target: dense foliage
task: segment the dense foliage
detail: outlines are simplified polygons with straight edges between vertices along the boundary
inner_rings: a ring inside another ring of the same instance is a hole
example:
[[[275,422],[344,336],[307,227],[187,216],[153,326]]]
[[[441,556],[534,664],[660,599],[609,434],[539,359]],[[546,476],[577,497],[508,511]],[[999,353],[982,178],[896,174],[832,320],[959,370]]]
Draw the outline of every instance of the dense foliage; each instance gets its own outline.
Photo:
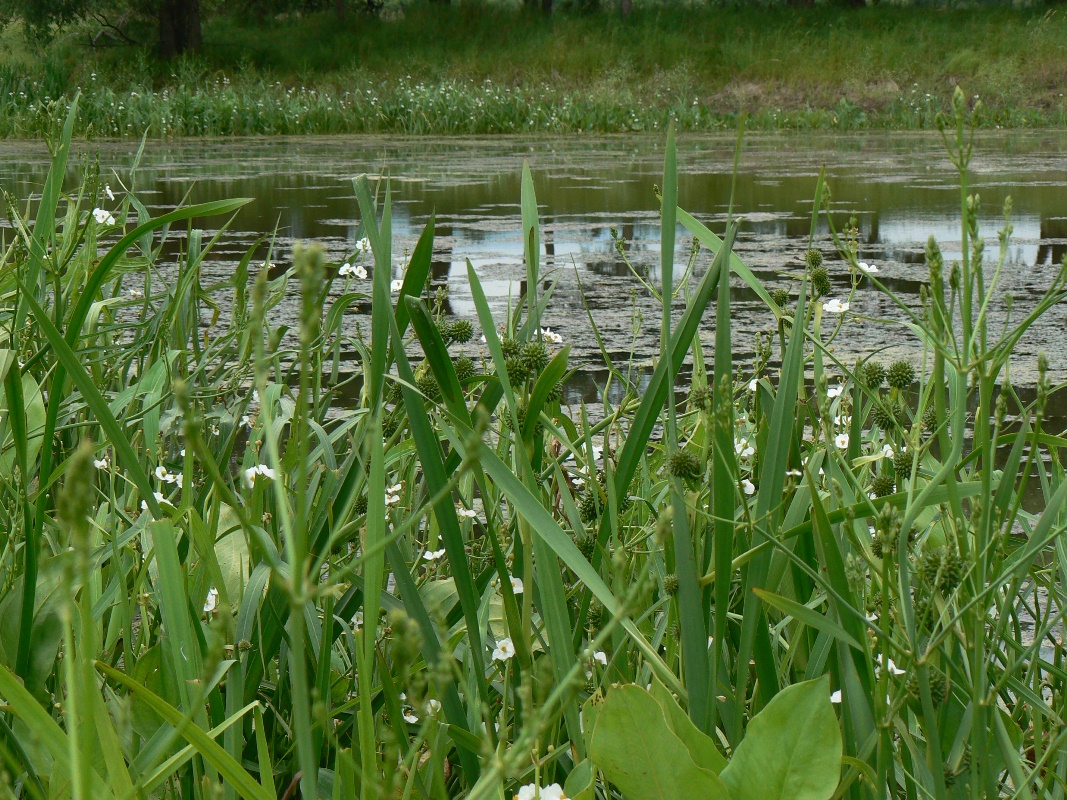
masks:
[[[553,275],[541,275],[538,209],[528,169],[521,195],[527,293],[501,318],[493,318],[473,266],[467,272],[478,319],[449,319],[427,292],[434,219],[395,279],[390,186],[354,181],[364,229],[345,265],[327,264],[315,246],[297,248],[289,265],[255,267],[250,251],[225,282],[206,285],[202,268],[215,243],[193,221],[238,212],[239,198],[149,216],[136,197],[136,170],[118,186],[87,170],[80,185],[65,187],[73,108],[44,188],[0,254],[1,382],[0,793],[7,797],[606,798],[1061,797],[1064,786],[1064,475],[1058,452],[1067,442],[1041,423],[1050,390],[1042,373],[1034,403],[1020,401],[1007,371],[1016,337],[1067,294],[1067,266],[1007,330],[988,328],[1011,230],[1005,221],[999,256],[987,259],[967,183],[969,152],[963,95],[956,93],[950,151],[960,171],[963,259],[947,265],[931,240],[923,308],[893,332],[922,344],[922,363],[837,363],[832,346],[849,315],[849,296],[827,296],[820,269],[880,285],[817,181],[808,264],[771,293],[731,251],[735,221],[719,237],[678,207],[674,140],[669,137],[663,179],[660,284],[634,265],[646,291],[663,301],[660,360],[644,388],[604,350],[611,385],[599,416],[560,404],[570,348],[551,331]],[[731,345],[731,282],[760,296],[779,331],[748,363],[736,362]],[[689,261],[676,265],[676,222],[695,238]],[[1020,501],[1028,482],[1038,482],[1041,513],[1025,512]],[[694,376],[687,398],[678,394],[677,372],[688,360]],[[700,322],[714,308],[714,340],[706,343]],[[831,237],[815,240],[818,219],[831,221]],[[360,371],[345,377],[340,360],[354,357]],[[291,303],[293,329],[278,320]]]

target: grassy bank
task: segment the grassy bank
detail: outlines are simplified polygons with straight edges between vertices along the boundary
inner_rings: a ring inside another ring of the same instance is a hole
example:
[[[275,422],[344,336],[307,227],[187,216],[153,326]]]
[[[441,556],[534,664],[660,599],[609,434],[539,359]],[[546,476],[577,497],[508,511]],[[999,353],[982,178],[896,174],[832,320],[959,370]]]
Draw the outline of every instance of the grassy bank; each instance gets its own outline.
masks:
[[[41,136],[79,88],[83,92],[81,124],[100,136],[161,135],[225,135],[384,132],[427,134],[618,131],[663,129],[671,119],[682,130],[732,129],[743,111],[756,129],[931,128],[956,83],[983,100],[978,125],[1010,127],[1067,125],[1067,16],[1057,11],[901,9],[639,9],[626,21],[609,12],[579,15],[561,13],[550,19],[496,6],[458,4],[450,7],[419,6],[383,19],[350,14],[343,23],[326,14],[259,22],[217,16],[206,23],[204,56],[170,64],[157,64],[143,48],[126,45],[88,49],[86,29],[71,31],[40,52],[23,42],[17,29],[6,30],[0,73],[0,136]]]

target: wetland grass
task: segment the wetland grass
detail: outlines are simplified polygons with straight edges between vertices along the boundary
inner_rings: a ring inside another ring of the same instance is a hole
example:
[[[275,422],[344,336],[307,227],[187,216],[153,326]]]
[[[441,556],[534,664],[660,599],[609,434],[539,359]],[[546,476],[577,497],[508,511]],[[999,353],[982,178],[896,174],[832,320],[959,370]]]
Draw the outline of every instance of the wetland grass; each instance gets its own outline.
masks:
[[[815,183],[810,257],[790,296],[770,295],[731,249],[734,221],[718,236],[678,206],[674,138],[669,135],[662,184],[662,283],[646,287],[664,301],[660,359],[644,391],[629,383],[627,365],[608,361],[609,380],[625,389],[598,417],[559,404],[570,348],[542,327],[554,276],[541,273],[538,209],[528,168],[520,186],[528,293],[494,319],[473,266],[467,268],[477,319],[445,319],[426,292],[435,226],[430,219],[398,286],[390,286],[392,189],[355,180],[365,241],[343,275],[312,245],[294,251],[292,265],[269,276],[246,257],[223,284],[205,285],[199,269],[215,243],[195,221],[240,213],[241,199],[187,207],[151,219],[132,192],[109,197],[91,169],[78,186],[63,186],[76,108],[69,113],[41,199],[21,213],[0,257],[0,444],[0,698],[0,795],[23,798],[598,798],[1063,797],[1065,777],[1063,606],[1065,580],[1063,438],[1041,424],[1051,388],[1042,375],[1033,404],[1022,404],[1007,378],[1013,341],[1067,294],[1063,271],[1008,330],[988,328],[1011,228],[1006,219],[999,254],[985,254],[968,188],[968,112],[958,92],[946,139],[961,178],[962,261],[946,265],[932,240],[924,307],[895,330],[922,343],[923,362],[839,364],[831,346],[847,327],[849,297],[824,295],[817,271],[830,259],[877,283],[857,258],[851,230],[829,213],[829,187]],[[737,363],[730,347],[730,281],[742,281],[762,298],[780,333],[751,363]],[[342,350],[356,351],[362,369],[357,403],[338,410],[334,363]],[[714,258],[702,275],[676,259],[676,221]],[[161,281],[162,240],[186,228],[175,279]],[[293,293],[301,299],[297,331],[276,328],[271,310]],[[450,346],[484,335],[481,359],[453,358]],[[346,309],[370,301],[370,329],[353,331]],[[1027,481],[1040,484],[1041,513],[1020,506]],[[675,392],[675,375],[689,361],[695,377],[686,397]],[[714,312],[714,342],[700,341],[697,322]],[[831,220],[830,238],[814,238],[818,219]]]

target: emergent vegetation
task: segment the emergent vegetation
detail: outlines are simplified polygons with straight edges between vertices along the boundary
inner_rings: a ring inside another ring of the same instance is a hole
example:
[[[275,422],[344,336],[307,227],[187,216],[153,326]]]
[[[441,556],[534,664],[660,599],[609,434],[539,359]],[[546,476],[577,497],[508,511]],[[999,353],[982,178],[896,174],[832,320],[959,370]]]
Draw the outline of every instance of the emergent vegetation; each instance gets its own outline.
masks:
[[[41,199],[20,212],[0,258],[1,426],[0,795],[28,798],[551,798],[1062,798],[1067,778],[1063,625],[1065,586],[1063,438],[1042,424],[1051,389],[1042,372],[1034,403],[1023,402],[1008,380],[1013,343],[1034,320],[1067,297],[1067,269],[1002,332],[988,327],[1012,227],[1007,206],[999,256],[986,254],[968,187],[968,108],[958,91],[946,137],[961,178],[962,260],[948,265],[931,239],[923,307],[893,331],[922,344],[922,363],[838,363],[831,346],[849,312],[849,298],[824,295],[827,270],[878,283],[878,275],[857,260],[853,229],[829,213],[829,187],[817,181],[808,261],[791,290],[769,294],[732,250],[734,222],[719,237],[679,207],[673,136],[668,136],[662,184],[661,283],[645,288],[663,301],[660,358],[644,392],[631,384],[629,365],[606,361],[624,396],[597,415],[559,403],[570,350],[551,330],[553,276],[541,274],[538,210],[528,169],[521,192],[527,294],[494,319],[473,266],[467,271],[478,319],[446,319],[426,291],[435,227],[430,219],[401,279],[392,284],[391,187],[355,180],[364,233],[347,265],[328,264],[314,245],[296,249],[289,269],[254,269],[251,252],[222,284],[205,284],[201,268],[215,243],[193,221],[238,212],[242,199],[181,208],[151,219],[128,184],[117,196],[90,168],[79,185],[63,185],[76,108],[70,110]],[[739,281],[762,298],[779,331],[750,364],[733,360],[730,283]],[[712,261],[675,263],[679,222]],[[299,305],[296,330],[277,325],[279,303]],[[454,357],[455,345],[485,336],[480,358]],[[1021,508],[1027,483],[1037,482],[1041,513]],[[678,370],[688,361],[694,374],[687,398],[676,391]],[[184,226],[176,265],[163,246]],[[353,353],[361,369],[346,379],[337,365]],[[349,312],[370,304],[370,320],[361,331]],[[699,335],[705,311],[714,315],[713,342]],[[831,220],[831,237],[815,240],[817,219]],[[359,400],[343,407],[338,398],[354,385]]]
[[[453,6],[412,2],[377,14],[351,13],[339,22],[331,12],[297,14],[205,12],[202,53],[164,62],[155,57],[155,24],[142,30],[128,14],[120,37],[94,17],[59,29],[50,45],[26,38],[20,21],[0,33],[0,136],[41,137],[63,116],[76,91],[83,91],[78,129],[99,137],[210,135],[365,133],[452,134],[664,131],[672,120],[678,130],[735,130],[740,113],[748,113],[747,127],[770,130],[932,129],[954,85],[963,84],[984,103],[974,122],[985,127],[1062,126],[1067,123],[1067,19],[1058,9],[961,9],[878,7],[858,9],[638,5],[627,19],[608,10],[592,13],[565,11],[550,17],[500,5],[463,2]]]

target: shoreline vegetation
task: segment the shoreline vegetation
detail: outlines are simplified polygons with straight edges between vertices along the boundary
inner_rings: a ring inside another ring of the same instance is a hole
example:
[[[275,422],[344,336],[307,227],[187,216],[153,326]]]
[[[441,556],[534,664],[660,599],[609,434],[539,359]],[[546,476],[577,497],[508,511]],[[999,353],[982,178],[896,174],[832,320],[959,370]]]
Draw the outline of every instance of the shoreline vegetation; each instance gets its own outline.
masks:
[[[632,360],[612,356],[589,315],[609,376],[600,418],[562,401],[573,344],[547,326],[560,311],[529,165],[518,188],[527,290],[494,316],[477,268],[466,261],[472,302],[462,317],[445,311],[446,293],[430,292],[436,223],[432,215],[397,279],[390,181],[352,180],[360,214],[349,259],[337,265],[314,243],[299,245],[280,271],[248,255],[218,283],[202,269],[219,241],[194,225],[243,212],[239,196],[150,214],[136,194],[113,190],[88,163],[64,192],[78,103],[62,126],[41,195],[12,206],[14,237],[0,248],[0,697],[0,800],[188,800],[310,798],[465,800],[984,798],[1060,799],[1067,777],[1064,734],[1067,493],[1063,436],[1046,415],[1054,393],[1043,354],[1033,401],[1013,391],[1014,346],[1036,321],[1067,303],[1067,260],[998,332],[990,317],[1005,303],[1013,204],[990,220],[971,189],[971,107],[955,91],[946,146],[960,186],[961,257],[951,261],[930,237],[923,308],[886,334],[913,337],[923,354],[914,360],[841,362],[836,355],[861,280],[903,310],[908,306],[861,255],[857,227],[832,205],[830,183],[812,175],[812,216],[803,267],[790,288],[766,286],[733,249],[738,222],[729,213],[719,235],[681,208],[674,133],[664,136],[658,281],[643,284],[662,312],[656,369],[638,384]],[[776,329],[749,355],[735,347],[732,296],[738,281],[759,297]],[[704,271],[677,235],[680,225],[712,259]],[[357,353],[360,373],[346,378],[335,370],[341,352]],[[286,336],[281,304],[298,303],[294,336]],[[358,399],[335,416],[346,386],[359,381]],[[351,310],[370,303],[370,325],[356,326]],[[1040,511],[1022,506],[1027,487],[1037,487]],[[694,369],[684,396],[678,375],[688,357]],[[830,281],[830,269],[849,271],[850,289]],[[453,346],[484,340],[477,360]],[[699,321],[714,312],[714,334],[703,336]],[[169,245],[185,231],[174,271]]]
[[[1060,9],[808,8],[637,7],[625,20],[611,10],[581,13],[560,9],[551,18],[520,9],[476,4],[386,8],[382,15],[349,14],[340,22],[327,12],[251,19],[217,15],[205,20],[203,52],[164,63],[151,56],[150,36],[94,46],[86,24],[70,26],[48,44],[33,43],[16,21],[0,34],[0,137],[40,138],[54,135],[75,93],[80,92],[77,136],[139,138],[147,130],[150,137],[385,133],[433,135],[663,131],[672,121],[678,131],[735,131],[743,113],[748,130],[933,130],[956,84],[982,102],[973,122],[984,129],[1067,126],[1067,17]]]

